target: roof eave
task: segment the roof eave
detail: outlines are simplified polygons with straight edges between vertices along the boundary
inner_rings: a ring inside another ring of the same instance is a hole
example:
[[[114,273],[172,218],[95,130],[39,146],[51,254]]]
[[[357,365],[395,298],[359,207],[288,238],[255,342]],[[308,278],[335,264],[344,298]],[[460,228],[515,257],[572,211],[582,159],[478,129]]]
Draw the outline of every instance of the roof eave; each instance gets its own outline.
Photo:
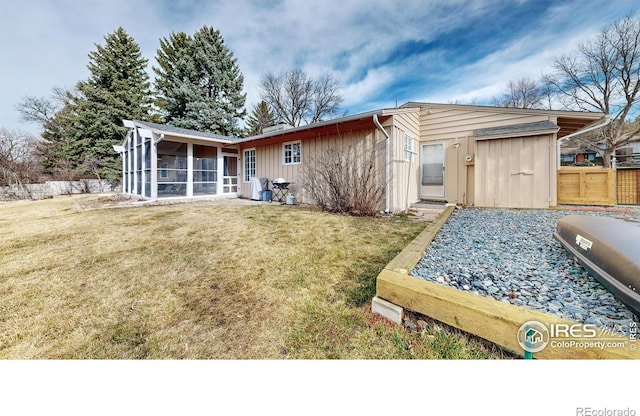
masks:
[[[360,120],[368,118],[374,115],[383,116],[392,114],[385,114],[385,108],[364,113],[361,113],[353,115],[306,125],[261,134],[261,135],[252,136],[244,139],[239,139],[238,143],[244,143],[271,138],[275,138],[279,136],[285,136],[310,130],[326,127],[333,125],[342,124]]]
[[[196,134],[191,134],[162,129],[144,122],[135,120],[123,120],[123,124],[127,127],[132,128],[142,128],[150,130],[156,135],[158,135],[160,140],[164,140],[164,136],[170,136],[193,140],[197,140],[227,144],[235,144],[239,142],[239,139],[231,138],[227,138],[223,136],[215,137],[209,137]]]
[[[538,114],[544,114],[560,116],[574,117],[579,115],[583,118],[591,119],[597,121],[605,117],[603,113],[599,112],[565,110],[531,109],[510,107],[484,106],[480,105],[460,104],[428,103],[430,102],[415,102],[411,101],[400,106],[400,108],[430,107],[437,108],[448,108],[471,109],[482,111],[502,111]]]
[[[556,134],[560,129],[556,127],[555,129],[533,130],[532,131],[518,132],[499,134],[491,135],[487,135],[473,136],[477,140],[483,140],[498,139],[519,137],[538,136],[536,135]]]

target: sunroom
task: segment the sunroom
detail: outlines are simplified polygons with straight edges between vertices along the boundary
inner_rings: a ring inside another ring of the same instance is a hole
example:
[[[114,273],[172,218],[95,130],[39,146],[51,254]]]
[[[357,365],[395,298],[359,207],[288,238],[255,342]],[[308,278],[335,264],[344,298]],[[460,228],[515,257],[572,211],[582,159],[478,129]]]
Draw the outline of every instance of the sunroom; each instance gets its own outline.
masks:
[[[192,130],[146,122],[123,120],[123,124],[129,129],[122,145],[113,147],[122,155],[122,189],[124,194],[152,200],[167,198],[189,198],[219,196],[238,196],[240,191],[239,186],[239,147],[236,139],[211,133],[204,133]]]

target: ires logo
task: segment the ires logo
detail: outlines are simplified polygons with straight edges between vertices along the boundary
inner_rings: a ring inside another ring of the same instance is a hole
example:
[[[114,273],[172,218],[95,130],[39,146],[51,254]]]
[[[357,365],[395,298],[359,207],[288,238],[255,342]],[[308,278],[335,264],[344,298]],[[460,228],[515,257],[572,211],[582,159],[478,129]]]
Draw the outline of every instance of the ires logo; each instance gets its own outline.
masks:
[[[597,326],[590,324],[549,324],[549,332],[551,338],[594,338],[598,335]]]
[[[537,321],[528,321],[520,326],[517,335],[518,342],[524,351],[532,353],[540,352],[548,346],[555,348],[576,348],[585,349],[590,348],[607,349],[628,348],[632,351],[636,351],[636,324],[632,322],[628,332],[622,328],[615,332],[592,324],[566,323],[551,323],[547,324]]]

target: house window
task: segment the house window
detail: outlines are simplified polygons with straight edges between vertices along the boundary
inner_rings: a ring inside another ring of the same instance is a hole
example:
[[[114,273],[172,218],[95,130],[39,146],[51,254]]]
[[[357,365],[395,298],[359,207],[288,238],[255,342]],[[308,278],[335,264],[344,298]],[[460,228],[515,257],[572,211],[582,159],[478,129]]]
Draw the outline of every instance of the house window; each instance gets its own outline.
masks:
[[[283,164],[286,165],[297,164],[301,163],[301,141],[293,142],[283,144]]]
[[[247,149],[249,150],[244,150],[243,154],[244,166],[244,182],[249,182],[251,178],[256,176],[256,149]]]
[[[169,177],[168,170],[168,163],[163,163],[161,164],[160,177],[162,179],[166,179]]]
[[[411,161],[411,155],[415,152],[414,143],[415,139],[405,133],[404,140],[405,161]]]

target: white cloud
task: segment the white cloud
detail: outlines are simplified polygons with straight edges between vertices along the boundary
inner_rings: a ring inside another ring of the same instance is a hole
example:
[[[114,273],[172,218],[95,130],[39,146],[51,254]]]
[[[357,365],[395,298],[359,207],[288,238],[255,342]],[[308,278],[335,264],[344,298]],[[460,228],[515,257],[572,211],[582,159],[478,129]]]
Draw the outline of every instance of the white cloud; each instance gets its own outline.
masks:
[[[577,0],[555,4],[535,32],[513,41],[494,53],[466,66],[455,66],[444,60],[441,49],[427,49],[416,55],[410,50],[397,59],[392,59],[407,42],[416,41],[424,45],[455,28],[464,28],[477,23],[476,18],[497,5],[494,1],[463,1],[386,0],[258,1],[223,0],[208,2],[191,0],[169,1],[147,0],[44,0],[38,1],[0,0],[0,54],[3,60],[0,69],[0,127],[21,128],[14,106],[25,95],[47,96],[53,86],[70,86],[87,77],[88,53],[103,41],[103,37],[121,26],[140,44],[143,55],[149,60],[149,74],[161,39],[181,30],[191,35],[205,24],[218,29],[237,59],[245,80],[248,110],[258,101],[258,82],[262,75],[298,66],[315,75],[330,71],[343,80],[345,103],[349,108],[366,110],[396,99],[448,102],[452,100],[486,99],[501,92],[508,81],[525,76],[537,78],[557,54],[566,52],[632,7],[631,1],[600,2],[593,0]],[[432,84],[428,74],[440,73],[441,83]],[[393,84],[411,83],[411,88],[389,90]]]

